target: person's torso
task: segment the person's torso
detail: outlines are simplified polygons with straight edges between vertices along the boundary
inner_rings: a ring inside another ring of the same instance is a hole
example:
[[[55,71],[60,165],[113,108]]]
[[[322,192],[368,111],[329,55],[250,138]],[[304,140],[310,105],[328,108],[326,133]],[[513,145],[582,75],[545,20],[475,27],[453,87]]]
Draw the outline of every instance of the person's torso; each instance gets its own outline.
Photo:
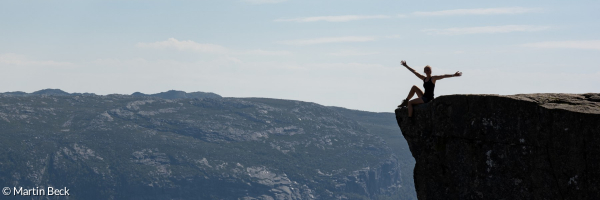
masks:
[[[435,85],[432,80],[432,77],[427,77],[422,81],[424,81],[423,88],[424,86],[425,90],[424,96],[429,98],[432,99],[433,99],[434,95],[434,91]]]

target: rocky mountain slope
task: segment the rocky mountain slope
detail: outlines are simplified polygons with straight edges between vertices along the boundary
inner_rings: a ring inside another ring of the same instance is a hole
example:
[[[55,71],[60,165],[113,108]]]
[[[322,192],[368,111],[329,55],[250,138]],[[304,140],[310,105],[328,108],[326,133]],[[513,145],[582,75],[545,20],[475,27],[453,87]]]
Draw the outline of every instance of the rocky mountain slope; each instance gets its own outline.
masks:
[[[145,95],[119,95],[69,94],[55,89],[34,94],[8,93],[0,94],[0,146],[0,185],[12,187],[68,187],[71,199],[392,199],[415,199],[410,170],[415,160],[398,157],[407,155],[407,143],[402,140],[391,113],[373,113],[323,106],[307,102],[259,98],[223,98],[217,95],[189,98],[177,92],[162,93],[160,97]],[[366,115],[368,120],[361,120],[357,115]]]
[[[416,161],[414,176],[418,198],[422,200],[431,199],[600,199],[600,94],[529,94],[508,96],[486,95],[458,95],[442,96],[429,103],[416,106],[413,118],[408,118],[406,108],[396,110],[397,121]]]

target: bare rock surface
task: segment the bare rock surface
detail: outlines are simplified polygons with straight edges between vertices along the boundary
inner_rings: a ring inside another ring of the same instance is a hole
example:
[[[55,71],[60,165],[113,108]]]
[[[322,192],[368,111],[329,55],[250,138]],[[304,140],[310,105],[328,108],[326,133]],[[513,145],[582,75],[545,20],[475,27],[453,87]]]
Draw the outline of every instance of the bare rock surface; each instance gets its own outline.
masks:
[[[396,109],[396,119],[415,159],[414,179],[418,199],[600,199],[600,94],[523,94],[506,96],[494,95],[456,95],[442,96],[426,104],[415,106],[413,118],[408,118],[406,108]]]

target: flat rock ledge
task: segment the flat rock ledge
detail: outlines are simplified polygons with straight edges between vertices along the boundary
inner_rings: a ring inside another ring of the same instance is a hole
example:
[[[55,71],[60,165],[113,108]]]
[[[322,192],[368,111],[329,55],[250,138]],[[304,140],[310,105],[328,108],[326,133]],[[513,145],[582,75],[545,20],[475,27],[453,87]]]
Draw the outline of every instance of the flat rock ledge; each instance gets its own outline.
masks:
[[[408,142],[412,154],[416,161],[414,172],[414,180],[419,200],[441,199],[600,199],[600,94],[524,94],[504,96],[498,95],[455,95],[441,96],[426,104],[415,106],[413,118],[408,118],[406,107],[396,109],[396,118],[403,135]]]

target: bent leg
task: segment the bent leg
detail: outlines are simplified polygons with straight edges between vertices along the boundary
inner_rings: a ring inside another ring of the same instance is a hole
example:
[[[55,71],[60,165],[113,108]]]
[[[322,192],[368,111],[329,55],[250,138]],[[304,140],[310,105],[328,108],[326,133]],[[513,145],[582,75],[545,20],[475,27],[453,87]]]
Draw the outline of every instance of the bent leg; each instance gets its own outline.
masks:
[[[413,85],[406,99],[409,100],[413,97],[415,93],[417,94],[418,98],[421,98],[423,95],[423,91],[415,85]]]
[[[423,98],[419,98],[412,100],[408,102],[408,116],[411,117],[412,117],[413,111],[413,105],[423,104],[425,102],[421,99]]]

